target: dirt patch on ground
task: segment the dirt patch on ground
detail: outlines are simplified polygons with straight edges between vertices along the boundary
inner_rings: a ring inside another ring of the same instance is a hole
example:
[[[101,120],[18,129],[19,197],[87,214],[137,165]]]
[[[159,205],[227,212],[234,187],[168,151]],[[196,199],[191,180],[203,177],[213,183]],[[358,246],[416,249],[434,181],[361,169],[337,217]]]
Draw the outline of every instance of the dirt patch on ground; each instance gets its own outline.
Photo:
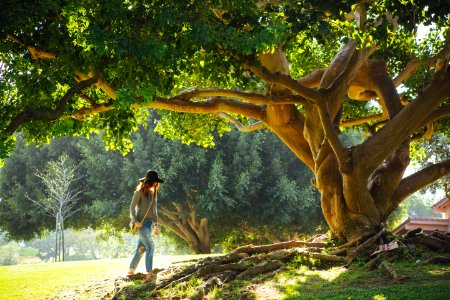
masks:
[[[87,285],[81,286],[77,288],[73,289],[68,289],[51,299],[60,299],[71,300],[80,299],[105,300],[111,298],[115,291],[115,278],[108,278],[101,280],[92,282]]]

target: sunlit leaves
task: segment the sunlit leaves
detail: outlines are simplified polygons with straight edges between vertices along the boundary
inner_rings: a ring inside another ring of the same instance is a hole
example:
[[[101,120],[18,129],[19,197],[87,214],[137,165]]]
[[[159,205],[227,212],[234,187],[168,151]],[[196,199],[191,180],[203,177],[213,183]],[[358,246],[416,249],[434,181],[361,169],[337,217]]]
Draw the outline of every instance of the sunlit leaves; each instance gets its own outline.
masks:
[[[434,126],[436,131],[437,131],[444,135],[448,138],[450,139],[450,120],[448,117],[447,119],[443,119],[436,122]]]
[[[87,12],[86,8],[82,4],[75,1],[71,1],[62,11],[61,15],[67,19],[66,25],[69,35],[74,39],[73,44],[84,48],[84,51],[89,51],[92,47],[92,45],[89,45],[84,33],[88,28],[90,24],[90,19],[86,16]]]
[[[132,149],[133,145],[130,139],[128,138],[132,132],[136,131],[138,127],[137,121],[134,114],[132,110],[126,109],[117,109],[106,112],[101,114],[96,122],[98,127],[103,130],[102,138],[106,145],[106,149],[115,149],[120,151],[124,155]]]
[[[215,145],[214,140],[215,135],[221,136],[226,132],[231,130],[230,125],[217,116],[213,116],[204,114],[194,115],[189,115],[173,112],[161,112],[161,119],[156,126],[155,131],[167,138],[180,140],[185,144],[195,143],[200,146],[207,147],[212,147]]]
[[[153,102],[155,98],[157,93],[157,89],[149,83],[144,83],[133,89],[126,88],[117,90],[116,94],[118,98],[115,102],[115,107],[122,109],[130,109],[131,104],[139,102],[143,105]]]
[[[291,76],[298,78],[304,76],[317,69],[326,68],[332,58],[337,52],[340,46],[338,43],[334,42],[323,44],[314,39],[310,39],[305,33],[299,33],[291,42],[286,45],[284,49],[288,59],[291,64]]]
[[[2,132],[1,134],[0,132],[0,139],[5,142],[0,144],[0,157],[6,157],[11,153],[14,148],[16,140],[14,135],[10,136],[6,136],[6,134]],[[0,160],[0,168],[3,164],[3,160]]]
[[[422,168],[441,162],[445,161],[450,159],[450,139],[446,135],[438,134],[433,136],[431,140],[427,141],[423,139],[419,141],[412,144],[412,150],[411,156],[413,164],[416,168]],[[450,190],[450,176],[448,175],[441,178],[432,184],[427,186],[427,190],[430,190],[434,192],[437,190],[444,190],[444,191],[448,197]],[[449,123],[446,128],[449,128]]]

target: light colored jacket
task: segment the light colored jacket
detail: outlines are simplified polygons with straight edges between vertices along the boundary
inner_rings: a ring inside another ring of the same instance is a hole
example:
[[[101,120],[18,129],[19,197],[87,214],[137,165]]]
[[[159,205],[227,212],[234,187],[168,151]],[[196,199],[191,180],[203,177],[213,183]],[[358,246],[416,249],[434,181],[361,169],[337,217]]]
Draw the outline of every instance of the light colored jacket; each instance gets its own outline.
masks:
[[[142,223],[146,220],[151,219],[154,223],[157,222],[157,198],[156,194],[150,191],[148,195],[144,194],[143,190],[138,190],[134,192],[134,194],[130,206],[130,217],[133,223],[139,221]],[[145,215],[145,220],[143,219]],[[146,216],[147,210],[148,212]]]

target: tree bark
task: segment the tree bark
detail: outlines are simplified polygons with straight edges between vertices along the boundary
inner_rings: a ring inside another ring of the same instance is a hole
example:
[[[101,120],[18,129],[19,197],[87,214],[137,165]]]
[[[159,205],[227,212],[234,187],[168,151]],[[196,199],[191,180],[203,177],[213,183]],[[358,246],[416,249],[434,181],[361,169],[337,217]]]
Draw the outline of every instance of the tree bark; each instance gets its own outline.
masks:
[[[205,218],[199,218],[195,209],[186,198],[183,203],[172,202],[174,209],[170,210],[166,207],[162,207],[160,210],[159,223],[171,230],[181,238],[186,241],[190,248],[197,254],[210,254],[210,240],[208,228],[208,220]]]
[[[321,194],[321,205],[324,216],[334,235],[343,240],[352,240],[368,232],[376,232],[380,221],[380,215],[365,183],[364,178],[360,178],[358,168],[343,178],[342,167],[349,164],[348,157],[348,150],[343,147],[337,137],[338,133],[334,125],[344,96],[362,61],[361,53],[354,50],[355,44],[351,43],[341,48],[340,52],[333,61],[328,70],[317,74],[321,75],[320,85],[324,91],[322,98],[316,100],[322,104],[308,103],[304,105],[305,116],[301,114],[293,105],[286,105],[268,106],[266,110],[266,118],[262,120],[279,138],[285,142],[298,157],[309,166],[315,175],[314,184]],[[273,55],[265,55],[261,62],[270,72],[286,73],[287,67],[279,64],[287,62],[281,56],[279,48]],[[275,89],[278,95],[283,93],[283,89],[275,84],[270,91]],[[317,78],[308,82],[311,86],[317,84]],[[284,93],[290,93],[284,86]],[[278,64],[271,62],[271,58]],[[324,125],[328,126],[326,131]],[[340,156],[339,160],[336,153]]]

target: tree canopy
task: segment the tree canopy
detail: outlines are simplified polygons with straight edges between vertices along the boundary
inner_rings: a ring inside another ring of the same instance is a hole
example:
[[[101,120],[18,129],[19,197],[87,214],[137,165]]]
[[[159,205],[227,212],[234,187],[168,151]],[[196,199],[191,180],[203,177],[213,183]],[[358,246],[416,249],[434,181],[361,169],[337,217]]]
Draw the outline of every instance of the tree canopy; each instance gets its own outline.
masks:
[[[450,95],[448,1],[385,0],[373,1],[134,1],[112,0],[100,3],[93,1],[10,1],[2,1],[0,20],[1,102],[1,156],[6,157],[14,146],[14,131],[22,130],[30,141],[46,142],[51,136],[84,135],[102,129],[107,146],[129,151],[132,145],[127,137],[143,121],[148,109],[156,109],[162,115],[156,130],[168,137],[212,147],[215,133],[222,134],[233,125],[245,131],[266,127],[277,135],[315,175],[313,183],[322,195],[322,211],[334,234],[342,240],[352,239],[377,230],[400,202],[410,194],[450,172],[450,160],[438,162],[407,178],[402,179],[410,157],[409,146],[411,140],[429,137],[437,131],[449,135]],[[358,145],[346,147],[339,140],[340,130],[350,126],[364,126],[368,138]],[[430,33],[418,39],[418,26],[430,26]]]

